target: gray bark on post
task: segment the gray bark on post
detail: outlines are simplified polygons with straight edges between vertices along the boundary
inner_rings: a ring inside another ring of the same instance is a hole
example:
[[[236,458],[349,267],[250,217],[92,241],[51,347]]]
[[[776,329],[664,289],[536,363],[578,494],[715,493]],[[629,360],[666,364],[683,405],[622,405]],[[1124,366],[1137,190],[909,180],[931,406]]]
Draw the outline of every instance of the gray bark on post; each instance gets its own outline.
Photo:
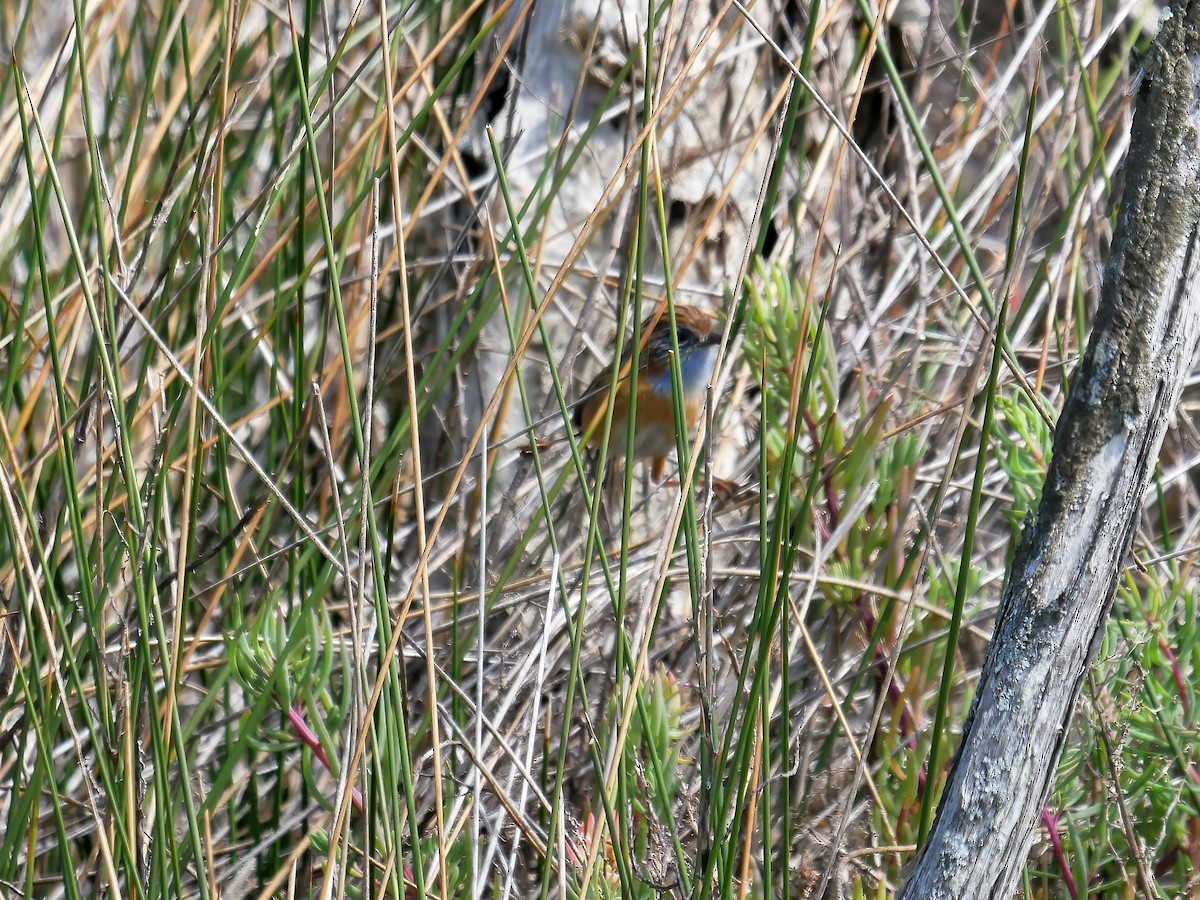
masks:
[[[1048,798],[1079,690],[1101,636],[1159,450],[1195,355],[1200,320],[1200,0],[1176,4],[1165,15],[1138,94],[1119,219],[1090,342],[1057,427],[1053,456],[1037,515],[1025,526],[963,740],[947,781],[934,827],[899,898],[1009,898],[1016,891],[1040,813]]]

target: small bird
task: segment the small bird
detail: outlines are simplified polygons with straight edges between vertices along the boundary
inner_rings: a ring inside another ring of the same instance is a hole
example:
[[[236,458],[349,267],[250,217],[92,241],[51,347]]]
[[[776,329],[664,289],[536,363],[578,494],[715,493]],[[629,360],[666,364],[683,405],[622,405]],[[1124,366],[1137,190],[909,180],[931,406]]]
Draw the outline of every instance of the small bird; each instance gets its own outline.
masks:
[[[650,335],[640,359],[638,374],[634,448],[634,457],[652,459],[652,475],[655,481],[662,481],[667,457],[676,449],[675,419],[670,361],[673,348],[668,314],[664,311]],[[675,309],[685,418],[689,431],[696,423],[716,364],[721,332],[715,317],[695,307],[677,305]],[[575,411],[575,428],[580,435],[590,433],[590,443],[597,446],[602,438],[602,426],[612,378],[611,371],[601,373],[592,381]],[[627,443],[630,397],[629,353],[618,362],[622,371],[616,388],[609,446],[616,453],[624,453]]]

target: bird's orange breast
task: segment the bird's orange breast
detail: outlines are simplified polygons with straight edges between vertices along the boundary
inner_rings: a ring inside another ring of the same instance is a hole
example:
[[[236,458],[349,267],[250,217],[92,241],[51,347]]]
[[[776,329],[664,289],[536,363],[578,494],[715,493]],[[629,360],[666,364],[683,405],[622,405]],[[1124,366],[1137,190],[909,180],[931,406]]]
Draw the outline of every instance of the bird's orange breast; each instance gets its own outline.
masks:
[[[676,449],[674,404],[670,391],[665,394],[653,385],[653,381],[642,371],[638,384],[635,427],[634,455],[639,458],[659,458],[667,456]],[[615,395],[610,446],[612,450],[623,452],[627,444],[630,398],[629,381],[619,384]],[[602,393],[585,402],[580,420],[585,431],[596,422],[590,443],[597,445],[601,438],[602,423],[607,395]],[[689,429],[694,426],[701,408],[703,393],[698,391],[696,396],[685,400],[685,418]]]
[[[661,478],[664,460],[676,449],[675,408],[670,361],[675,350],[664,343],[660,326],[651,337],[638,373],[635,431],[633,455],[638,458],[651,458],[655,461],[654,477]],[[715,340],[711,321],[707,318],[693,321],[696,315],[689,307],[677,307],[679,330],[680,376],[683,388],[684,417],[689,431],[696,424],[716,362],[719,341]],[[612,375],[607,373],[594,379],[577,413],[574,425],[584,433],[591,433],[590,444],[597,445],[600,441]],[[609,445],[611,454],[623,454],[629,445],[628,432],[630,417],[630,377],[626,358],[621,364],[624,370],[613,397],[612,430]]]

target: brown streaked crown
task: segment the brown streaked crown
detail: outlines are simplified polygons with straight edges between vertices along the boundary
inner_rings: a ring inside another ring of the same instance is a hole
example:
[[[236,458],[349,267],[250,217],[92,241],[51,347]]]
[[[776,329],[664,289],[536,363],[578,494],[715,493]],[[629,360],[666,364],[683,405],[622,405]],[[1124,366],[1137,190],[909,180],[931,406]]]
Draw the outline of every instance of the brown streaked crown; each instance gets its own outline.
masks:
[[[682,353],[691,348],[716,343],[720,338],[719,321],[711,314],[695,307],[684,305],[676,305],[675,310],[678,343]],[[651,361],[663,361],[672,350],[669,313],[664,309],[647,344],[648,356]]]

